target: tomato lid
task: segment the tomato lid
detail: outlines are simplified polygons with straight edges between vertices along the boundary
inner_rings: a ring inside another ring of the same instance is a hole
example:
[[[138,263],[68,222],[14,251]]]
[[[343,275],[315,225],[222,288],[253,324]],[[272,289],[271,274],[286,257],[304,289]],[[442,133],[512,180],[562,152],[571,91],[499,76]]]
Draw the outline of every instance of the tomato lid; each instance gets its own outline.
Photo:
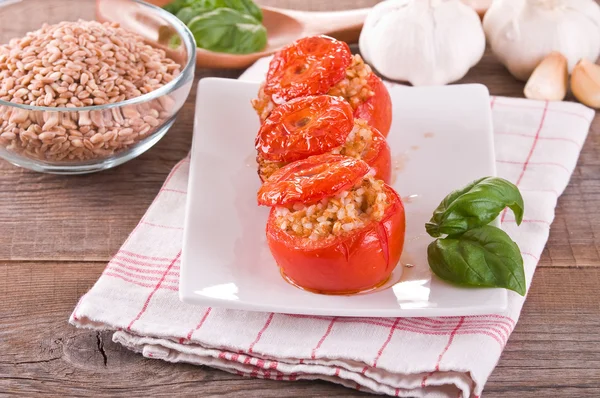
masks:
[[[257,197],[259,205],[270,206],[284,205],[297,202],[306,203],[312,203],[327,197],[331,197],[344,190],[353,186],[363,178],[369,172],[370,168],[363,160],[328,153],[314,156],[288,164],[277,171],[267,180],[259,190]]]
[[[255,142],[256,148],[263,158],[270,161],[289,162],[303,159],[309,156],[325,153],[343,145],[354,126],[353,110],[349,103],[342,98],[325,95],[296,98],[274,109],[259,130]]]
[[[346,70],[352,62],[352,55],[350,49],[346,43],[326,36],[314,36],[301,39],[282,49],[271,60],[264,90],[266,94],[279,97],[285,101],[301,96],[324,94],[328,92],[330,88],[345,77]]]

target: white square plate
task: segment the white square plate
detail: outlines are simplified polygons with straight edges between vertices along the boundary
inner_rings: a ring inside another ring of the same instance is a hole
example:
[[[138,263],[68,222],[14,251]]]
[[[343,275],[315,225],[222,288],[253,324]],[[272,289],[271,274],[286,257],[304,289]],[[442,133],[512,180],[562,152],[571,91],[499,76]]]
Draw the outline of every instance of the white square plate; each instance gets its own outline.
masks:
[[[269,209],[257,206],[256,195],[259,185],[255,160],[254,139],[260,123],[249,102],[257,95],[259,84],[226,79],[208,78],[199,81],[185,224],[179,295],[184,302],[212,306],[246,310],[321,315],[373,317],[449,316],[483,314],[501,311],[506,307],[507,295],[505,289],[471,289],[452,286],[431,275],[426,258],[426,247],[432,241],[425,233],[424,225],[441,200],[450,192],[482,176],[495,175],[495,167],[489,94],[483,85],[464,85],[418,88],[395,86],[390,89],[393,105],[393,124],[388,139],[392,151],[394,174],[393,186],[404,199],[407,219],[406,241],[402,261],[390,282],[385,287],[370,293],[351,296],[331,296],[308,293],[283,281],[266,243],[264,230]]]

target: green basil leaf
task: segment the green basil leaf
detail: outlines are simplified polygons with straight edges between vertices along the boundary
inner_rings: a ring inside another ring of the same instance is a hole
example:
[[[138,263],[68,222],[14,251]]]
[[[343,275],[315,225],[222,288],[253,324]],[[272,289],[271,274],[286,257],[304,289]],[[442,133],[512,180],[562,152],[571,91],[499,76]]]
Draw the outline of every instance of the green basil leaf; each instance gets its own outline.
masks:
[[[486,225],[468,231],[456,238],[437,239],[428,246],[427,253],[430,267],[435,274],[442,279],[459,285],[477,287],[497,287],[512,290],[523,296],[526,292],[526,284],[522,257],[518,247],[505,232],[495,227]]]
[[[202,8],[188,6],[181,9],[175,14],[183,23],[187,25],[192,19],[206,12],[210,11],[210,10]]]
[[[240,12],[240,13],[248,15],[253,17],[260,22],[262,22],[263,18],[262,10],[251,0],[204,0],[198,2],[203,4],[203,8],[211,9],[212,10],[220,8],[229,8]]]
[[[212,11],[221,8],[227,8],[235,10],[243,14],[251,16],[260,22],[262,22],[263,18],[262,10],[251,0],[176,0],[163,7],[166,10],[175,15],[185,23],[187,24],[193,17],[198,16],[208,11]],[[184,9],[188,9],[181,16],[180,14]]]
[[[445,198],[435,210],[431,219],[426,225],[426,230],[431,237],[450,236],[460,234],[470,229],[479,227],[488,224],[496,218],[504,208],[508,207],[514,212],[517,225],[521,223],[523,217],[524,207],[523,199],[517,187],[508,181],[497,177],[484,177],[471,183],[463,188],[452,192]]]
[[[187,25],[195,37],[198,47],[204,48],[211,51],[232,53],[237,54],[245,54],[260,51],[267,45],[267,33],[265,28],[254,18],[250,16],[228,8],[220,8],[213,11],[205,13],[192,19]]]
[[[183,8],[191,6],[194,1],[195,0],[175,0],[163,6],[163,9],[175,15]]]
[[[262,23],[263,21],[263,14],[261,8],[255,3],[251,0],[240,0],[244,7],[245,8],[246,8],[248,13],[260,22]]]

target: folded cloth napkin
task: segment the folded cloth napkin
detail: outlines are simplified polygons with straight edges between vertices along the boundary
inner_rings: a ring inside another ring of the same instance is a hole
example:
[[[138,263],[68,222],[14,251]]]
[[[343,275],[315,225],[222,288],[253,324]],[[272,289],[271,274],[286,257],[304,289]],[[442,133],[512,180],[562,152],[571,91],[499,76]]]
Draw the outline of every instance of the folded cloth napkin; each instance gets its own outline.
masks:
[[[113,340],[146,357],[209,366],[245,376],[279,380],[323,379],[361,390],[398,396],[439,397],[479,397],[518,319],[524,299],[510,291],[507,311],[496,315],[435,318],[356,318],[305,316],[251,312],[193,306],[180,302],[177,291],[189,162],[187,158],[176,165],[150,208],[90,291],[81,298],[69,320],[73,325],[100,330],[115,330]],[[523,224],[517,228],[510,212],[502,216],[502,226],[522,249],[527,277],[530,282],[547,239],[558,197],[566,187],[595,112],[579,104],[563,102],[548,103],[521,99],[491,97],[493,114],[498,175],[519,185],[527,205]],[[267,63],[263,60],[247,71],[243,78],[262,81]]]

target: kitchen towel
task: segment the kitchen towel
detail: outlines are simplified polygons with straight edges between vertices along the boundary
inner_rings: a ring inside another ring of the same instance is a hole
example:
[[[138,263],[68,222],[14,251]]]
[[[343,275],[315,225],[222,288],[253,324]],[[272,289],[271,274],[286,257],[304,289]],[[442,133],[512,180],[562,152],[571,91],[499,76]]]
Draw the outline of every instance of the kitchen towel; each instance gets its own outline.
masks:
[[[81,298],[69,320],[73,325],[100,330],[114,330],[113,340],[149,358],[211,366],[244,376],[280,380],[323,379],[361,390],[397,396],[440,397],[480,397],[486,381],[494,368],[518,319],[525,298],[509,292],[508,310],[492,315],[437,318],[351,318],[291,315],[250,312],[193,306],[180,302],[177,291],[189,162],[187,157],[175,166],[146,214],[111,261],[93,288]],[[518,244],[522,251],[529,284],[547,239],[559,195],[563,192],[576,165],[580,150],[586,138],[594,112],[579,104],[564,102],[544,102],[501,97],[491,97],[498,175],[518,184],[527,205],[523,223],[518,229],[510,212],[502,217],[502,227]],[[268,60],[260,60],[241,77],[247,80],[262,81]]]

